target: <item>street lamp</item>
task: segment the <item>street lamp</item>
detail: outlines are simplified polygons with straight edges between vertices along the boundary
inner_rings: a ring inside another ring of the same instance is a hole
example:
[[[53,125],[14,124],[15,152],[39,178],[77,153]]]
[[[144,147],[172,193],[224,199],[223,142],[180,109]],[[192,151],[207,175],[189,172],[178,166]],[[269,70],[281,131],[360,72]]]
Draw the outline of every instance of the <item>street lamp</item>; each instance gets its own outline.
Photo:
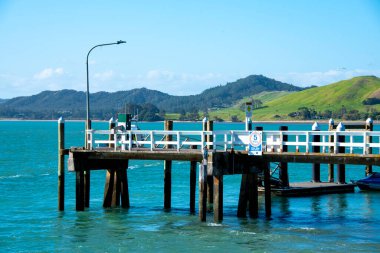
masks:
[[[95,46],[90,49],[87,55],[86,65],[87,73],[87,83],[86,102],[86,107],[87,111],[86,118],[86,130],[87,130],[91,129],[90,122],[90,112],[89,93],[89,72],[88,61],[91,51],[97,47],[112,45],[114,45],[126,43],[126,41],[119,40],[119,41],[113,43],[109,43],[101,44]],[[86,147],[88,146],[87,139],[87,132],[86,135]]]

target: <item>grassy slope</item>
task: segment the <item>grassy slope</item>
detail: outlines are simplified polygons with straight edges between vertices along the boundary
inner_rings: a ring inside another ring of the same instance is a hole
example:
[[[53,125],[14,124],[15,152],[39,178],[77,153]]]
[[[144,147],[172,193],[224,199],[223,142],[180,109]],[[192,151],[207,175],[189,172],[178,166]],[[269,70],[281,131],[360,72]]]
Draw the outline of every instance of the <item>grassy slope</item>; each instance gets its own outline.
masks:
[[[263,92],[252,96],[246,97],[236,102],[234,106],[232,107],[218,110],[209,112],[210,118],[212,119],[216,117],[221,118],[227,121],[231,121],[231,116],[236,115],[238,116],[240,120],[243,120],[245,116],[245,112],[241,110],[240,111],[240,106],[246,103],[244,102],[250,101],[253,99],[261,100],[264,104],[275,99],[285,96],[292,93],[293,92],[281,91],[275,91],[271,92]]]
[[[298,108],[303,107],[307,107],[314,108],[318,111],[332,110],[333,111],[340,109],[344,105],[348,111],[354,109],[361,111],[365,111],[367,108],[362,103],[362,101],[369,97],[380,88],[380,79],[372,76],[367,76],[363,77],[358,77],[348,80],[341,81],[336,83],[320,87],[318,87],[287,95],[271,101],[265,104],[267,107],[254,112],[254,118],[258,120],[273,120],[275,115],[279,115],[284,119],[290,119],[286,117],[291,112],[297,111]],[[380,106],[376,105],[373,107],[379,110]]]

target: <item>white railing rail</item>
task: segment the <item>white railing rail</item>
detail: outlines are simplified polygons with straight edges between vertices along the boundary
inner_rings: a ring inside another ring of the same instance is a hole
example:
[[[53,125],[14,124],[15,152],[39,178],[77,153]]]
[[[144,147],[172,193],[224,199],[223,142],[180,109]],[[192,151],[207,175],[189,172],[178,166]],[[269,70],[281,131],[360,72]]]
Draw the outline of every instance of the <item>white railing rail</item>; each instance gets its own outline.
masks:
[[[212,146],[212,150],[246,149],[249,144],[249,138],[250,132],[230,130],[226,131],[174,131],[152,130],[133,130],[128,131],[114,130],[96,130],[92,129],[87,131],[90,149],[95,149],[103,146],[112,147],[116,150],[131,150],[138,147],[150,149],[151,151],[156,150],[160,147],[169,147],[178,151],[184,149],[188,149],[192,146],[199,146],[202,151],[208,146]],[[339,153],[339,147],[345,147],[345,153],[367,154],[369,149],[378,148],[376,153],[380,153],[380,131],[262,131],[263,143],[263,152],[282,152],[282,146],[288,146],[288,152],[303,152],[308,153],[313,151],[313,147],[320,147],[320,153],[330,153],[331,148],[334,153]],[[213,136],[213,141],[206,141],[208,136]],[[339,141],[339,136],[344,136],[345,141]],[[320,142],[314,140],[314,136],[319,136]],[[283,136],[288,136],[287,141],[283,141]],[[171,136],[171,141],[167,141],[167,136]]]

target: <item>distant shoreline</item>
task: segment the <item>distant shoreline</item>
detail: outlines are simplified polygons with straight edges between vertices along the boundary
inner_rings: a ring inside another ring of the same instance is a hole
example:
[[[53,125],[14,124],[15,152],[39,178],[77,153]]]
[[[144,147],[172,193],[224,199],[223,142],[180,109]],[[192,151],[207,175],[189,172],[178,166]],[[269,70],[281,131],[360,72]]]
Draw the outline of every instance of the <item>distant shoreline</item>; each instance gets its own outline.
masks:
[[[282,124],[280,123],[287,124],[312,124],[316,122],[324,124],[328,124],[329,120],[292,120],[290,121],[252,121],[253,124],[261,123],[266,124]],[[57,122],[58,120],[59,119],[47,120],[22,119],[6,118],[0,118],[0,123],[1,121],[16,122]],[[350,121],[346,121],[334,120],[337,125],[340,121],[344,124],[356,125],[357,124],[362,124],[366,122],[365,120]],[[173,122],[178,123],[198,123],[202,122],[202,120],[196,121],[185,121],[173,120]],[[64,121],[68,122],[81,122],[85,123],[85,119],[69,119]],[[239,122],[225,121],[217,122],[219,121],[214,121],[214,123],[229,123],[244,124],[243,120]],[[165,121],[138,121],[141,123],[156,123],[163,122]],[[92,122],[107,122],[110,120],[92,120]],[[378,124],[380,122],[377,120],[373,120],[374,124]]]

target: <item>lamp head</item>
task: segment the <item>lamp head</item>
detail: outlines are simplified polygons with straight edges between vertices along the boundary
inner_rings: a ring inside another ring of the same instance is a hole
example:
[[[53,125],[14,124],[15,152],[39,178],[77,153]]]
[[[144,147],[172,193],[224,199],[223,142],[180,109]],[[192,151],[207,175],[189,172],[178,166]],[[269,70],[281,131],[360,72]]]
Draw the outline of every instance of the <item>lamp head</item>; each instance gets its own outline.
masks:
[[[118,42],[117,40],[117,44],[127,43],[126,42],[126,41],[119,40]]]

